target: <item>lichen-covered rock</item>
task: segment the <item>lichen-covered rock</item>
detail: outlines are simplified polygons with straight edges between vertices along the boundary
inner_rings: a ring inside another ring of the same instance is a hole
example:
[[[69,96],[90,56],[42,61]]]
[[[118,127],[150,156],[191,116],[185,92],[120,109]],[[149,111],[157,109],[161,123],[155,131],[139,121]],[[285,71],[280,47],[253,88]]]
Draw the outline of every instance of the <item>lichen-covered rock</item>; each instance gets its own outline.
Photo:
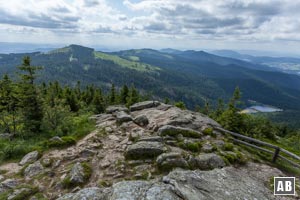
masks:
[[[8,179],[4,180],[4,181],[0,183],[0,193],[4,192],[10,189],[12,189],[18,186],[19,185],[19,181],[15,179]]]
[[[146,126],[149,122],[149,121],[146,115],[140,115],[136,117],[135,117],[133,121],[137,124],[141,126]]]
[[[195,169],[208,170],[210,170],[216,168],[221,168],[225,166],[225,163],[221,157],[213,153],[210,153],[206,154],[201,154],[195,157],[190,157],[189,161],[188,161],[190,166]]]
[[[72,193],[64,195],[64,196],[57,199],[58,200],[108,200],[108,196],[110,192],[108,189],[99,188],[95,187],[91,187],[93,188],[87,188],[83,189],[76,193]]]
[[[125,123],[123,122],[128,122],[133,120],[131,116],[125,112],[123,111],[118,112],[116,113],[117,123],[120,124]]]
[[[273,194],[273,192],[260,180],[256,177],[245,173],[245,171],[231,167],[227,167],[222,169],[216,169],[209,171],[203,171],[197,170],[193,171],[189,170],[175,170],[171,172],[161,180],[143,181],[124,181],[114,184],[112,187],[104,189],[96,188],[86,188],[74,194],[68,194],[58,199],[59,200],[79,200],[83,199],[88,200],[180,200],[184,199],[189,200],[215,200],[248,199],[271,200],[277,199]]]
[[[91,175],[92,171],[91,167],[88,164],[84,162],[85,163],[76,162],[72,167],[68,175],[64,178],[63,182],[63,186],[66,188],[70,188],[76,186],[80,186],[87,182]]]
[[[81,164],[82,163],[77,162],[72,168],[70,172],[70,182],[75,185],[76,184],[80,184],[84,183],[84,170]]]
[[[126,106],[118,105],[114,105],[116,106],[108,106],[106,109],[106,113],[111,114],[115,112],[121,112],[119,111],[129,112],[128,108],[124,107]]]
[[[142,141],[131,145],[130,144],[126,150],[125,155],[125,157],[128,159],[139,159],[154,158],[166,151],[166,149],[164,145],[162,143],[158,142],[150,142]]]
[[[35,162],[38,158],[39,157],[39,153],[38,151],[35,151],[31,152],[25,155],[19,163],[19,165],[23,166],[23,165]]]
[[[24,175],[26,178],[30,178],[39,174],[43,173],[44,169],[44,168],[40,162],[41,161],[38,161],[34,163],[29,165],[28,166],[24,171]]]
[[[12,193],[8,196],[7,200],[15,200],[26,199],[36,192],[37,191],[32,188],[20,188],[15,190],[14,189],[13,193]]]
[[[187,137],[196,138],[200,138],[202,135],[202,133],[198,131],[192,130],[194,129],[178,127],[170,125],[166,125],[159,128],[158,133],[161,136],[177,136],[181,134],[182,136]]]
[[[130,107],[130,111],[136,111],[145,109],[150,108],[156,107],[160,105],[160,102],[156,101],[143,101],[145,102],[140,102],[135,104],[131,106]]]
[[[170,153],[164,153],[159,156],[158,157],[156,161],[157,164],[160,169],[165,170],[169,170],[173,168],[188,168],[189,166],[187,162],[183,157],[181,154],[181,153],[172,152]]]
[[[210,153],[214,151],[214,147],[209,143],[205,143],[205,145],[204,143],[201,150],[206,153]]]
[[[142,137],[137,140],[140,141],[147,141],[152,142],[150,141],[155,142],[163,142],[163,138],[159,136],[150,136],[148,137]]]

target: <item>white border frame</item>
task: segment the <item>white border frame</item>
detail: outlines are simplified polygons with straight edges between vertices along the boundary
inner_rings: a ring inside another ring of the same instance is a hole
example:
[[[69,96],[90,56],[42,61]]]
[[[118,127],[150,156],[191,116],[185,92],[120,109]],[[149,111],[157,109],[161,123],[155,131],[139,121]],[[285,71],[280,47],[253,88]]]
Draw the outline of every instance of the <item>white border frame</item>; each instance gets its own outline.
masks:
[[[295,196],[296,194],[296,177],[275,177],[273,178],[274,182],[274,186],[273,191],[274,196]],[[294,179],[294,193],[292,194],[275,194],[275,179],[283,179],[284,178],[290,178]]]

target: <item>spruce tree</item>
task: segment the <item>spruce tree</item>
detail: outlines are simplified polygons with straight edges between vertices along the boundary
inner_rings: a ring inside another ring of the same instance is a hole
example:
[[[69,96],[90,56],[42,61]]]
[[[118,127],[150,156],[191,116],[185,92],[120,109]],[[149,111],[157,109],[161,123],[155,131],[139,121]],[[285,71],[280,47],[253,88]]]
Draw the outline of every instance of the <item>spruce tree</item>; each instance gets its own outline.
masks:
[[[121,90],[120,99],[120,100],[122,104],[126,104],[127,102],[127,100],[129,96],[129,90],[127,86],[128,85],[124,85]]]
[[[31,66],[31,62],[30,57],[27,56],[23,58],[23,64],[17,68],[22,72],[19,74],[21,81],[19,85],[20,91],[20,107],[22,107],[23,113],[24,122],[25,130],[30,133],[37,133],[40,131],[41,123],[43,118],[42,105],[38,95],[37,87],[33,84],[36,78],[36,72],[41,69],[41,67],[33,66]]]
[[[133,86],[135,85],[132,85],[129,92],[129,98],[128,96],[127,104],[126,104],[128,107],[138,102],[139,102],[140,98],[139,94],[135,87]]]
[[[93,101],[93,104],[95,108],[95,112],[96,114],[103,113],[105,111],[105,107],[101,92],[101,90],[97,90],[95,93]]]
[[[112,105],[116,103],[116,95],[115,86],[116,85],[112,84],[109,96],[109,103]]]

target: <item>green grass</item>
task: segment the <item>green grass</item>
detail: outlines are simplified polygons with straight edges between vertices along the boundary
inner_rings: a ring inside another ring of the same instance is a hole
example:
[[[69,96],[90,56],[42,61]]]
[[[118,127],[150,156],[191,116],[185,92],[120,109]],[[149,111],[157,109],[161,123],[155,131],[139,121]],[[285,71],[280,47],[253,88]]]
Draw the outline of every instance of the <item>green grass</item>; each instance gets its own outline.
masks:
[[[94,52],[94,55],[96,59],[108,60],[113,62],[118,65],[122,67],[131,69],[144,72],[152,72],[160,70],[160,68],[156,67],[146,64],[138,62],[135,61],[137,61],[136,58],[131,59],[132,61],[124,59],[118,56],[114,55],[112,55],[100,52]]]
[[[82,114],[84,115],[77,116],[72,118],[71,128],[68,131],[67,135],[61,137],[63,141],[62,143],[52,143],[48,140],[53,137],[53,133],[41,133],[33,137],[27,138],[19,138],[21,137],[16,138],[11,141],[0,139],[0,164],[5,162],[12,161],[16,161],[20,159],[25,155],[30,152],[37,150],[41,153],[48,150],[53,147],[66,147],[72,145],[95,129],[95,122],[89,119],[90,114]]]

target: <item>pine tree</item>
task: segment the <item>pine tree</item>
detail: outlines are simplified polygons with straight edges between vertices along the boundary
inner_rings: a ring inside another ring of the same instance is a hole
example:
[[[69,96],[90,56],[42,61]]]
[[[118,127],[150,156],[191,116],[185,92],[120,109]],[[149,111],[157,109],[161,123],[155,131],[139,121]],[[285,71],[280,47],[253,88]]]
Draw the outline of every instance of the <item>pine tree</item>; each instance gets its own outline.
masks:
[[[124,85],[121,90],[120,99],[120,100],[122,104],[126,104],[127,102],[127,100],[129,96],[129,90],[127,86],[128,85]]]
[[[20,91],[20,106],[22,107],[24,120],[24,124],[26,131],[34,133],[38,133],[40,131],[41,123],[43,118],[42,105],[38,95],[37,87],[33,84],[36,78],[36,72],[41,69],[41,67],[33,66],[31,66],[31,64],[30,57],[26,56],[23,60],[23,64],[22,65],[18,67],[21,72],[19,75],[21,79],[20,86],[19,85]]]
[[[127,104],[126,104],[128,107],[138,102],[139,102],[140,98],[139,94],[135,87],[132,85],[129,92],[129,96],[127,102]]]
[[[72,112],[78,112],[80,108],[80,105],[77,97],[75,92],[73,91],[75,90],[68,90],[67,94],[66,95],[66,101],[68,105],[69,105]]]
[[[95,105],[95,112],[96,114],[103,113],[105,111],[105,107],[101,92],[101,90],[97,90],[97,93],[96,91],[94,97],[93,102],[94,107]]]
[[[241,95],[240,91],[238,87],[236,87],[232,97],[229,102],[228,104],[228,108],[221,114],[217,120],[224,128],[232,131],[239,132],[243,125],[243,115],[238,112],[238,107],[237,109],[236,105],[241,97]]]
[[[109,103],[112,105],[116,103],[116,97],[115,86],[116,85],[112,84],[109,96]]]
[[[17,98],[15,85],[9,77],[9,76],[5,74],[0,82],[0,129],[5,132],[9,133],[16,134],[17,124],[17,114],[18,106],[17,108],[18,103],[18,99]]]

